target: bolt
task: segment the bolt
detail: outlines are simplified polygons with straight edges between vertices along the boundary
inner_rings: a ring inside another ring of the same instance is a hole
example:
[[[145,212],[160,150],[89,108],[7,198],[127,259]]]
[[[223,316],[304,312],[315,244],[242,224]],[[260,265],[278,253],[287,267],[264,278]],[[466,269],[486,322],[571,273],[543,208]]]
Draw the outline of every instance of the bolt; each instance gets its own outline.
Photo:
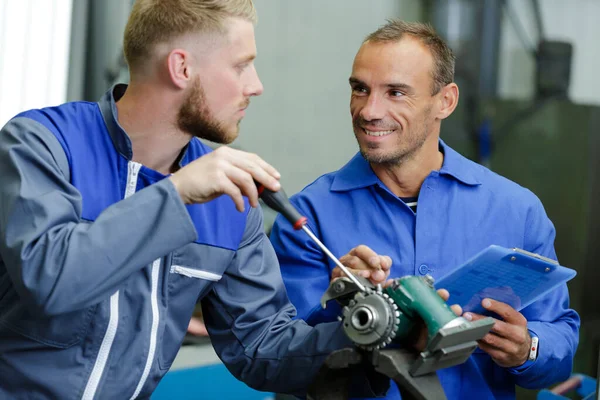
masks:
[[[338,279],[334,283],[333,288],[335,292],[340,293],[344,291],[345,287],[345,286],[344,282]]]
[[[428,274],[424,276],[423,279],[428,286],[432,288],[434,287],[434,278],[430,275]]]

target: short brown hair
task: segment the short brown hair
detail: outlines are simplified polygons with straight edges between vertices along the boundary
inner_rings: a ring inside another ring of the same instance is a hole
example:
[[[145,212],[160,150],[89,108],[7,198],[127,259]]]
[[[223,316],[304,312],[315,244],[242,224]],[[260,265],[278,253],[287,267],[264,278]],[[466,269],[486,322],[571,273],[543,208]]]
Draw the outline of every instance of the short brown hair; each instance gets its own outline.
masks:
[[[432,90],[432,95],[436,94],[446,85],[454,81],[455,61],[455,57],[452,51],[442,38],[438,35],[430,24],[415,22],[408,22],[397,19],[389,19],[386,24],[367,36],[363,43],[370,42],[377,42],[398,41],[405,35],[410,35],[420,40],[429,50],[433,56],[434,64],[434,68],[432,72],[433,83]]]
[[[190,32],[207,33],[225,33],[224,21],[229,17],[238,17],[256,23],[256,13],[252,0],[136,0],[133,6],[125,29],[123,46],[125,58],[130,68],[143,64],[150,55],[154,46]]]

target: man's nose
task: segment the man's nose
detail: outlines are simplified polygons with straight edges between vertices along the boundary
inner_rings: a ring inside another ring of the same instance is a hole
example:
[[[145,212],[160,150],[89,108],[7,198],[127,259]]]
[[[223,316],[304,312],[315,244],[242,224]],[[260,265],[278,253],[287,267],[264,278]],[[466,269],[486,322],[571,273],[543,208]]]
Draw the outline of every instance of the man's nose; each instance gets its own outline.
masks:
[[[368,121],[376,120],[384,118],[385,111],[383,106],[383,102],[377,96],[373,94],[369,94],[363,107],[360,111],[360,116],[364,119]]]
[[[249,97],[250,96],[258,96],[262,94],[264,89],[262,83],[259,78],[256,70],[254,66],[253,65],[253,69],[250,81],[248,85],[246,86],[246,90],[244,94]]]

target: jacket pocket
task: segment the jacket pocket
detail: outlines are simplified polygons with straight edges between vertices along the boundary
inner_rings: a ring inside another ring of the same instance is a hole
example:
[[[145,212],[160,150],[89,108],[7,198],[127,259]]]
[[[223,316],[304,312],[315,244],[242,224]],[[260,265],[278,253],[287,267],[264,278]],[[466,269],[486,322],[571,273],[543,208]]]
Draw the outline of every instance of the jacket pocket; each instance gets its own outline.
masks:
[[[165,273],[167,285],[166,289],[167,305],[166,312],[163,317],[164,327],[159,342],[161,346],[158,359],[160,368],[166,370],[170,368],[185,336],[189,322],[197,302],[203,295],[211,290],[212,286],[220,280],[233,255],[232,251],[196,243],[192,243],[174,251],[170,266]]]
[[[173,273],[181,275],[192,278],[202,279],[215,282],[219,281],[222,277],[222,275],[200,269],[196,269],[188,267],[176,265],[172,265],[170,271],[173,275]]]

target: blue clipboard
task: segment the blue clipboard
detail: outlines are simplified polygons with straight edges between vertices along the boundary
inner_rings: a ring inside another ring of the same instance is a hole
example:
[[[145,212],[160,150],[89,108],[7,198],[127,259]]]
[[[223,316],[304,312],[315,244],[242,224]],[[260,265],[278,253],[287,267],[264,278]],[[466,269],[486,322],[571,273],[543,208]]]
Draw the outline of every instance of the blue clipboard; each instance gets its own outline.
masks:
[[[487,248],[453,271],[436,281],[435,285],[437,289],[443,288],[449,291],[450,295],[449,303],[458,304],[466,311],[487,315],[487,311],[481,306],[481,302],[485,297],[506,303],[518,311],[526,307],[545,294],[571,279],[576,275],[576,271],[559,265],[557,261],[519,249],[492,245]]]

